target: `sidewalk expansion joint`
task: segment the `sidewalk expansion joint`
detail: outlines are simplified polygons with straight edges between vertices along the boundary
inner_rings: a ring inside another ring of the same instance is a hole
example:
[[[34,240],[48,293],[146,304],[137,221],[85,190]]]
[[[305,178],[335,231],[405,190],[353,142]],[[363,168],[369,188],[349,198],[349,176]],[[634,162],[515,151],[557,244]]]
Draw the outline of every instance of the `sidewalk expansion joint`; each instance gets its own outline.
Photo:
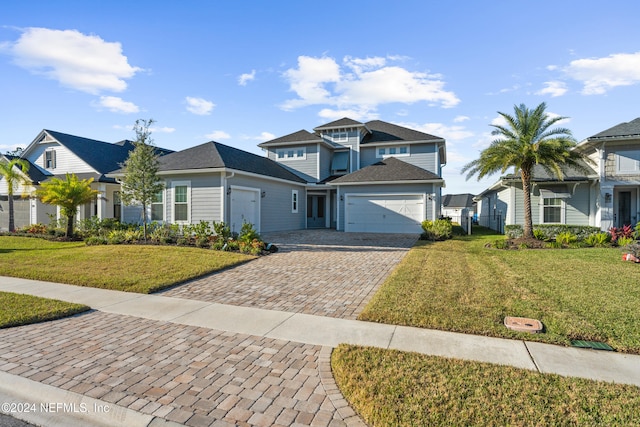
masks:
[[[527,342],[523,340],[523,343],[526,350],[528,354],[538,373],[542,373],[541,369],[540,368],[536,362],[528,346],[527,347]]]
[[[286,318],[282,321],[266,332],[261,336],[265,337],[269,337],[269,333],[270,334],[281,326],[290,319],[297,314],[299,314],[294,312],[295,313],[292,313]]]

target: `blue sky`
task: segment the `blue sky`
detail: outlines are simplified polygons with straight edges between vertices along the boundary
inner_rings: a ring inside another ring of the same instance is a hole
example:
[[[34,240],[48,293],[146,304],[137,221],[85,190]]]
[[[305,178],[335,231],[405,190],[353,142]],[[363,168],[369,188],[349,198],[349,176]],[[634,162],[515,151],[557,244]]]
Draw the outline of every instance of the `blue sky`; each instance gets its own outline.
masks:
[[[136,119],[156,119],[153,136],[157,146],[178,150],[212,140],[260,154],[258,143],[347,116],[360,121],[380,119],[447,138],[448,161],[443,174],[447,184],[444,193],[480,192],[498,178],[466,181],[458,171],[492,141],[490,133],[499,111],[511,113],[514,105],[522,103],[532,107],[546,101],[549,113],[571,117],[565,124],[578,140],[640,116],[640,3],[633,1],[539,1],[531,2],[509,1],[257,1],[34,1],[4,2],[0,7],[0,152],[29,144],[43,128],[110,142],[134,138],[131,128]]]

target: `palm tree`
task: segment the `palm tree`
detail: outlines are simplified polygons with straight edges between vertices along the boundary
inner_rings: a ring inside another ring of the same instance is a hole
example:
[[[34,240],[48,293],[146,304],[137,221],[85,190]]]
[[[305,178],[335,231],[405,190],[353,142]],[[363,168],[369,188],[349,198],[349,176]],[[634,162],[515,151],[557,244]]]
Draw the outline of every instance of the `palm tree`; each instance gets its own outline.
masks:
[[[40,188],[36,193],[40,200],[44,203],[60,206],[62,215],[67,216],[67,222],[66,237],[73,236],[74,221],[74,217],[79,206],[91,202],[99,191],[90,189],[94,178],[79,180],[76,175],[67,173],[66,179],[52,178],[50,181],[42,183]]]
[[[499,136],[486,149],[481,152],[479,158],[465,165],[461,172],[468,172],[467,179],[476,174],[478,180],[499,171],[503,173],[510,167],[515,167],[515,173],[519,173],[522,181],[524,200],[524,238],[533,238],[533,228],[531,210],[531,183],[533,176],[533,169],[535,165],[541,166],[545,171],[561,180],[563,179],[563,167],[570,166],[581,171],[589,171],[580,161],[591,162],[577,151],[572,149],[576,143],[569,129],[558,127],[551,127],[567,117],[551,117],[545,111],[547,105],[543,102],[534,109],[529,109],[523,104],[514,107],[514,115],[498,112],[506,120],[506,125],[493,125],[492,135]]]
[[[32,183],[26,174],[29,169],[29,164],[26,160],[18,158],[14,158],[7,161],[0,161],[0,175],[7,183],[8,204],[9,212],[9,223],[8,228],[10,232],[15,231],[14,206],[14,202],[13,197],[16,186],[22,184],[24,187]]]

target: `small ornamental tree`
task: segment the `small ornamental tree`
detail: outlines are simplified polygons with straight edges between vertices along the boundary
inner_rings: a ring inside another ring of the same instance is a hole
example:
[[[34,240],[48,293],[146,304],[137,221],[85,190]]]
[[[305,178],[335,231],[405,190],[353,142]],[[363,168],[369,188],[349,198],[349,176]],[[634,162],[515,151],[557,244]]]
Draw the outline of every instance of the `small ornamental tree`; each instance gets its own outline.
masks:
[[[16,185],[20,185],[26,186],[32,183],[26,174],[29,169],[29,163],[22,159],[14,158],[6,162],[4,161],[0,161],[0,177],[6,181],[8,198],[9,221],[8,228],[11,233],[15,230],[14,207],[14,202],[13,197]]]
[[[79,206],[83,205],[90,202],[98,195],[99,191],[91,189],[91,184],[94,178],[79,180],[76,175],[67,173],[65,179],[53,178],[49,181],[42,183],[41,188],[37,190],[36,194],[42,202],[60,207],[62,216],[67,217],[67,226],[65,236],[69,237],[73,236],[74,222],[74,218]]]
[[[148,120],[136,120],[134,127],[136,135],[136,139],[133,143],[134,147],[125,162],[121,165],[124,170],[124,176],[121,182],[121,198],[125,205],[129,205],[138,204],[142,205],[143,221],[143,233],[145,241],[147,237],[147,209],[151,204],[155,195],[164,189],[164,184],[157,174],[159,169],[159,156],[151,138],[151,132],[149,128],[154,122],[153,118]]]

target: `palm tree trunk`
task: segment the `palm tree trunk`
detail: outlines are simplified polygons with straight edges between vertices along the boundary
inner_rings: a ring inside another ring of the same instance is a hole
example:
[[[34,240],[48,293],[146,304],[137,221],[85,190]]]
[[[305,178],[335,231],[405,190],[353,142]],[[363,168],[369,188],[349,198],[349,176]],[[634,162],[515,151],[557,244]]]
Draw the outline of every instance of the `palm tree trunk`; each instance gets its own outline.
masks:
[[[8,196],[8,200],[9,220],[8,228],[9,232],[11,232],[15,231],[15,224],[14,209],[14,205],[13,194],[10,192]]]
[[[66,237],[69,238],[73,236],[73,229],[74,219],[74,215],[71,215],[67,217],[67,222]]]
[[[533,231],[531,203],[531,170],[524,167],[521,171],[521,175],[523,187],[524,215],[524,221],[523,238],[533,238]]]

